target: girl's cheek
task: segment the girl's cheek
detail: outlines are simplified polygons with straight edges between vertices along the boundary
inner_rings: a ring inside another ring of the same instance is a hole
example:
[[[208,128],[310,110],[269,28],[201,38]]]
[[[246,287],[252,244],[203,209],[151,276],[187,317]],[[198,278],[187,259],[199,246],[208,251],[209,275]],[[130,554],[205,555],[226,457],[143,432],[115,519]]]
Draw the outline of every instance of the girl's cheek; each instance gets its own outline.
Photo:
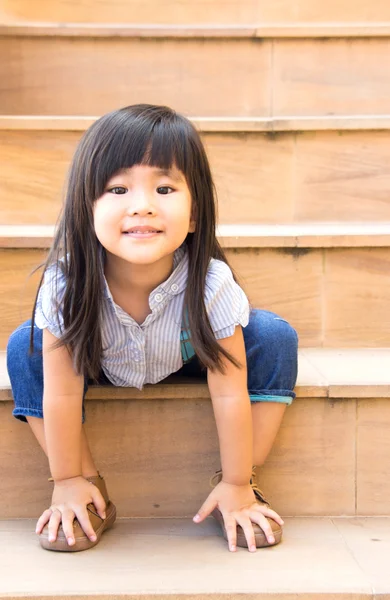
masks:
[[[94,221],[96,226],[100,226],[105,223],[112,222],[115,218],[115,213],[109,205],[104,203],[100,203],[95,206],[94,215]]]

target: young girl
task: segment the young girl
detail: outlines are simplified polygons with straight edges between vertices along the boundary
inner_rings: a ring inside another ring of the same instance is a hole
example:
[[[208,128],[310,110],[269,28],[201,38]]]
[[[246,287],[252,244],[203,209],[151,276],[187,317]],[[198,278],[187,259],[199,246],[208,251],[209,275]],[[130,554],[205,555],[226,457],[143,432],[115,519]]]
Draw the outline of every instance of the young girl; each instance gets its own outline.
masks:
[[[263,464],[272,446],[286,407],[293,401],[297,370],[297,336],[293,327],[272,312],[253,309],[235,279],[215,235],[215,190],[206,154],[199,135],[190,121],[168,107],[140,104],[114,111],[97,120],[85,133],[78,146],[70,168],[65,205],[39,287],[31,319],[11,334],[7,350],[7,364],[15,402],[14,417],[28,422],[48,458],[54,486],[52,504],[39,518],[36,529],[43,548],[66,551],[84,550],[97,544],[102,534],[115,521],[116,511],[91,455],[84,429],[84,398],[89,382],[139,388],[162,380],[171,374],[207,377],[218,433],[222,468],[210,478],[212,490],[193,521],[199,523],[211,514],[219,521],[230,550],[246,546],[252,551],[281,541],[283,520],[271,509],[255,482],[255,466]]]

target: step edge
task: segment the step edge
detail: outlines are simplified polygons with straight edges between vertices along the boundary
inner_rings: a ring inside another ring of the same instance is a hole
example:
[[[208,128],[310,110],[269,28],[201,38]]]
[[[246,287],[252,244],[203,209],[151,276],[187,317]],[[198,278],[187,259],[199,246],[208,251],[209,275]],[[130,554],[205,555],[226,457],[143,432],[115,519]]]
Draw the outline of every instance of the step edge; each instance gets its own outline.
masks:
[[[366,115],[314,116],[297,116],[245,117],[189,116],[188,118],[201,132],[226,133],[266,133],[343,130],[347,131],[390,130],[390,114],[368,114]],[[86,131],[100,116],[20,115],[0,115],[0,131]]]
[[[317,223],[304,223],[264,225],[219,225],[217,229],[217,238],[224,248],[289,248],[294,249],[346,247],[390,247],[390,222],[364,223],[356,223],[350,224],[341,222],[329,223]],[[39,248],[49,248],[52,244],[56,225],[0,225],[0,248],[6,249]]]
[[[240,39],[253,38],[257,39],[312,38],[355,38],[390,37],[390,22],[385,21],[381,22],[301,22],[291,23],[275,22],[267,24],[259,23],[237,24],[228,24],[224,25],[216,23],[204,24],[177,24],[173,25],[146,23],[140,24],[105,23],[49,22],[19,21],[0,24],[0,36],[7,37],[79,37],[138,38],[165,38],[188,39],[201,38],[212,39],[217,38]]]
[[[189,400],[211,400],[206,382],[195,384],[189,395],[189,387],[178,384],[158,384],[149,385],[155,389],[151,390],[146,386],[142,392],[133,388],[120,388],[108,386],[90,386],[85,397],[86,401],[91,401],[95,400],[104,401],[127,400],[170,400],[179,398]],[[390,398],[390,384],[342,384],[336,385],[312,384],[297,385],[294,389],[297,399],[310,399],[314,400],[326,398],[330,400],[383,399]],[[0,402],[8,402],[13,401],[11,386],[0,385]]]

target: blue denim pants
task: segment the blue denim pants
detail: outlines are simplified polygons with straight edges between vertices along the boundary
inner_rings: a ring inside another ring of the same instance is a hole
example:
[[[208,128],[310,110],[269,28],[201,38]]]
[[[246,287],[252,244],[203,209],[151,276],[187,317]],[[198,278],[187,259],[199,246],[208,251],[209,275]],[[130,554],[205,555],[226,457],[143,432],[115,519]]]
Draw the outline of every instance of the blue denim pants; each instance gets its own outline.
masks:
[[[290,404],[295,397],[293,390],[297,376],[297,360],[298,338],[296,331],[283,319],[271,312],[252,308],[248,325],[243,330],[246,353],[248,378],[248,391],[251,402],[263,401]],[[26,422],[26,416],[43,418],[43,372],[42,349],[42,330],[35,326],[34,333],[34,353],[29,355],[31,321],[29,320],[18,327],[10,336],[7,347],[7,368],[11,383],[15,407],[12,414],[17,419]],[[206,372],[201,367],[189,341],[182,337],[182,347],[183,367],[173,375],[201,378],[206,379]],[[85,379],[82,413],[82,422],[85,422],[84,398],[91,380]],[[112,385],[102,371],[99,383],[103,385]]]

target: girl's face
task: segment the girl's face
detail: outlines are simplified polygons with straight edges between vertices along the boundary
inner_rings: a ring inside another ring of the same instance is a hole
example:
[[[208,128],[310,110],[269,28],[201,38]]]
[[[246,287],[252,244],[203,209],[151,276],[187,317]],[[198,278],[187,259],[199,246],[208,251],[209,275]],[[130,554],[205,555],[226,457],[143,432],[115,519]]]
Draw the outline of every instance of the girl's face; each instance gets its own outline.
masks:
[[[142,165],[136,165],[129,169],[123,170],[114,175],[107,183],[104,194],[94,203],[94,226],[97,237],[104,248],[110,253],[132,264],[151,264],[172,255],[176,249],[182,244],[189,232],[195,231],[195,222],[191,217],[192,206],[191,195],[183,174],[175,167],[169,172],[165,173],[158,168]]]

